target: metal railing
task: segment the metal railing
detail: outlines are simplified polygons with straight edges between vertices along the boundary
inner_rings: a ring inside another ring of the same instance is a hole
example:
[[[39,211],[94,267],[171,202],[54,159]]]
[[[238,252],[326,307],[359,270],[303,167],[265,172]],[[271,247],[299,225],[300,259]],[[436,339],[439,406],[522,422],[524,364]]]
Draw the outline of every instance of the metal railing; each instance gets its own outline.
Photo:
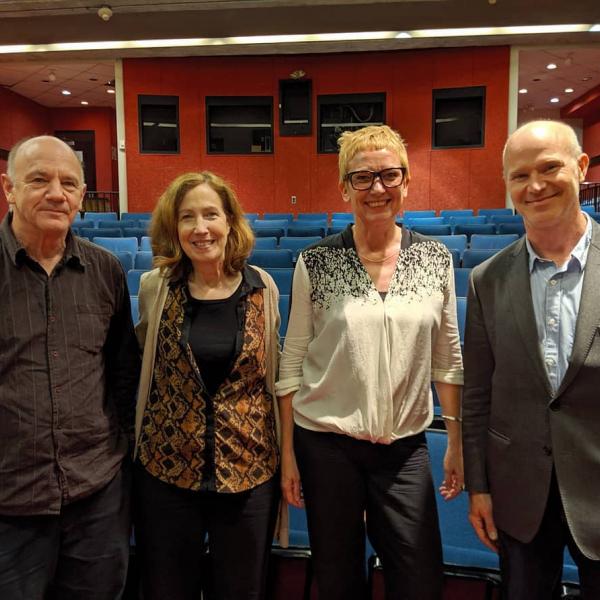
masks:
[[[115,191],[90,191],[88,190],[84,199],[82,210],[82,212],[119,212],[119,192]]]
[[[580,206],[594,206],[594,212],[600,212],[600,182],[593,182],[591,183],[585,183],[581,184],[579,197],[580,197]]]

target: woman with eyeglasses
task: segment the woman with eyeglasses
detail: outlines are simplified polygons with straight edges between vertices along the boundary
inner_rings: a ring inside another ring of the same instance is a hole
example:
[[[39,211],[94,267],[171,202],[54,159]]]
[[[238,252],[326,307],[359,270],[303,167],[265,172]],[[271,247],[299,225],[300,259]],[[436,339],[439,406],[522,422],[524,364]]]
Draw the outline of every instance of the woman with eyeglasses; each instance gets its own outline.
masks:
[[[341,135],[339,142],[339,187],[343,200],[352,206],[355,224],[300,253],[294,276],[291,311],[277,387],[282,418],[282,492],[291,505],[302,506],[301,486],[306,504],[308,527],[319,596],[328,600],[362,600],[365,596],[365,525],[370,540],[383,565],[386,599],[438,600],[442,593],[442,552],[425,432],[434,417],[430,382],[434,380],[448,429],[448,446],[444,461],[445,481],[439,490],[445,499],[455,498],[463,487],[463,473],[460,434],[460,394],[463,377],[451,257],[444,245],[395,224],[407,192],[410,174],[405,146],[399,134],[386,126],[371,126]]]

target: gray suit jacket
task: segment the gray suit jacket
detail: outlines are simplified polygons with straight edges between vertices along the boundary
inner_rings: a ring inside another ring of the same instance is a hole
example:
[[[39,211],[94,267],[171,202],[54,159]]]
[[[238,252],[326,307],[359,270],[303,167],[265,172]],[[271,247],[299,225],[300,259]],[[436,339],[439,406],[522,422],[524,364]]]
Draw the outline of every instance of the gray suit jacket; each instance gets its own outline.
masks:
[[[530,542],[538,529],[544,512],[554,465],[569,528],[579,548],[590,559],[600,560],[600,227],[593,222],[592,240],[587,260],[573,349],[568,369],[557,393],[552,392],[540,351],[531,296],[527,252],[524,237],[473,270],[469,292],[465,340],[465,384],[463,402],[463,437],[466,484],[469,492],[491,492],[496,526],[521,542]]]

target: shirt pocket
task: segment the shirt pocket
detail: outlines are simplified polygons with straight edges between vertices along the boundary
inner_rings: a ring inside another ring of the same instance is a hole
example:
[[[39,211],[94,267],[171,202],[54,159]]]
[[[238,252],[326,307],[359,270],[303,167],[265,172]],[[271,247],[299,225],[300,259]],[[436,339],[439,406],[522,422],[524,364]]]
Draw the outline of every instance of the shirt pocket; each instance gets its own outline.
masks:
[[[77,315],[78,345],[81,349],[92,354],[96,354],[101,351],[105,344],[113,310],[109,304],[79,304],[76,310]]]

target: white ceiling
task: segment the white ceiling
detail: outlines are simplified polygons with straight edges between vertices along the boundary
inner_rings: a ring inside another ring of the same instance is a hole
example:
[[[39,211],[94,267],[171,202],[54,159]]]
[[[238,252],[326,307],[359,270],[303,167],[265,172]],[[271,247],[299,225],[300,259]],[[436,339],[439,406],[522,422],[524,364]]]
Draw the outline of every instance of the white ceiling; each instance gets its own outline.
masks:
[[[427,28],[600,23],[600,0],[578,0],[574,2],[537,0],[281,0],[107,0],[114,13],[107,23],[96,15],[102,0],[0,0],[0,44],[47,44],[64,42],[318,33],[393,30],[414,30]],[[92,106],[114,106],[114,96],[106,93],[107,83],[114,79],[113,59],[125,56],[161,56],[223,54],[273,54],[307,52],[335,52],[503,44],[520,46],[519,86],[528,88],[528,94],[519,96],[519,110],[541,110],[563,106],[600,82],[600,32],[591,33],[472,37],[463,38],[443,37],[421,39],[292,44],[286,43],[252,46],[208,46],[197,48],[132,49],[119,51],[38,52],[0,53],[0,85],[48,107],[75,107],[85,100]],[[555,62],[559,68],[549,72],[545,67],[548,62]],[[549,97],[560,97],[558,105],[549,104]],[[566,87],[575,88],[571,96],[563,91]],[[61,95],[63,88],[72,91],[70,96]],[[49,80],[52,71],[56,80]]]

